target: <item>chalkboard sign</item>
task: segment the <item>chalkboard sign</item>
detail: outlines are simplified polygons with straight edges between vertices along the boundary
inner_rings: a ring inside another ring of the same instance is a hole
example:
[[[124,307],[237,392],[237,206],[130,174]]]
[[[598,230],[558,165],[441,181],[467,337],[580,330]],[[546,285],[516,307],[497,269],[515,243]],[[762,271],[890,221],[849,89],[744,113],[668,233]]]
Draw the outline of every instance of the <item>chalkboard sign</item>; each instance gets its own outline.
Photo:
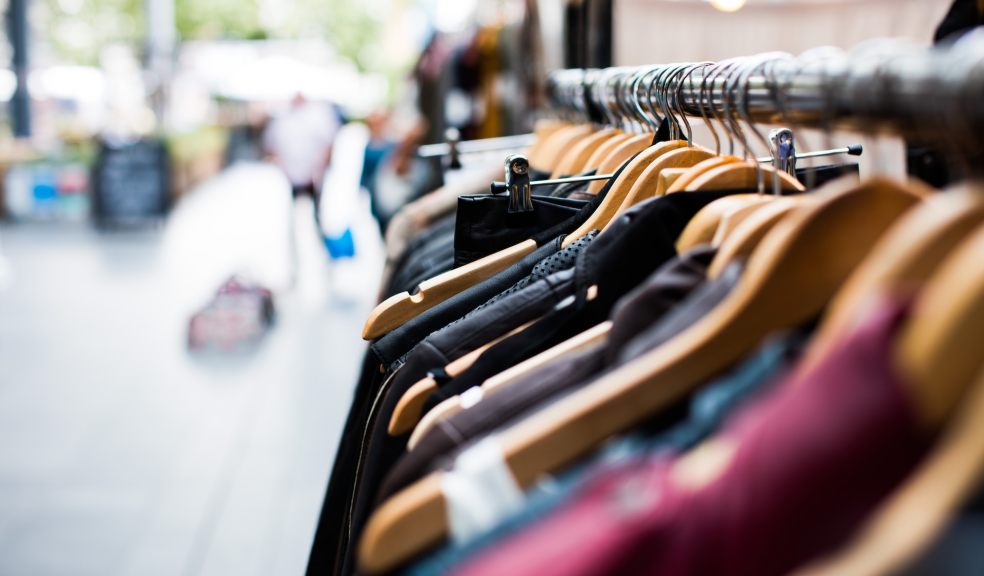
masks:
[[[114,225],[137,224],[157,220],[163,216],[168,204],[169,161],[166,146],[156,138],[124,141],[103,140],[100,144],[100,150],[93,176],[93,200],[94,214],[98,223],[102,225]]]

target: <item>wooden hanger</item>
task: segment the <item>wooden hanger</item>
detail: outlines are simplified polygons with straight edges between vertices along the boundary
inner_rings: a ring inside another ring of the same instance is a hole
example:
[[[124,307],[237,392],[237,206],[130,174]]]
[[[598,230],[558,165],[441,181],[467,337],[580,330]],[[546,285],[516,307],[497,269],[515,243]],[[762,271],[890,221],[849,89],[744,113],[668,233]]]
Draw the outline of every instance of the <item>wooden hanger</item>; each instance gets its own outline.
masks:
[[[689,169],[682,175],[676,179],[670,187],[665,190],[666,194],[684,191],[689,184],[696,178],[709,170],[723,165],[743,161],[739,156],[727,155],[729,156],[717,156],[710,158],[695,165]]]
[[[644,173],[649,165],[660,161],[666,153],[683,148],[691,154],[676,155],[676,162],[685,162],[697,155],[701,155],[700,151],[688,146],[685,141],[676,140],[658,144],[639,154],[622,173],[598,208],[579,229],[564,239],[564,246],[595,228],[587,228],[600,212],[612,210],[615,201],[621,193],[625,193],[624,200],[632,190],[637,177]],[[391,419],[389,430],[391,434],[396,435],[409,431],[420,421],[423,404],[436,388],[436,383],[430,378],[420,381],[410,388],[401,399]],[[637,146],[642,142],[638,140],[631,146]],[[585,228],[584,233],[578,233]]]
[[[658,188],[658,179],[663,169],[690,168],[699,163],[715,156],[710,150],[697,146],[684,146],[661,155],[649,164],[633,185],[620,207],[618,214],[647,198],[653,197]]]
[[[612,326],[611,321],[605,321],[532,357],[486,380],[480,386],[484,397],[507,388],[515,382],[545,365],[559,358],[606,340]],[[440,421],[449,418],[465,409],[459,395],[445,400],[423,416],[411,435],[408,444],[410,450]]]
[[[557,131],[550,135],[538,150],[534,165],[534,157],[529,157],[531,167],[552,173],[564,156],[576,142],[594,132],[595,128],[592,124],[577,124]]]
[[[619,146],[630,139],[636,136],[629,133],[622,132],[617,135],[604,141],[592,154],[584,164],[584,170],[593,169],[597,169],[602,163],[607,156],[608,156]]]
[[[603,144],[623,132],[613,128],[605,128],[579,139],[569,150],[565,152],[552,172],[550,177],[554,179],[577,174],[586,169],[586,165],[592,154]]]
[[[910,319],[903,327],[896,340],[895,355],[896,364],[905,376],[904,383],[922,421],[930,426],[943,421],[950,415],[963,395],[969,383],[984,367],[984,354],[980,354],[984,333],[984,254],[984,228],[979,226],[940,267],[923,289]]]
[[[828,308],[822,324],[815,333],[798,366],[801,371],[808,370],[827,354],[832,346],[849,331],[863,314],[871,296],[888,292],[896,294],[913,294],[934,272],[947,255],[967,236],[984,222],[984,195],[980,191],[964,189],[933,195],[916,187],[915,192],[928,197],[925,201],[900,219],[873,248],[871,254],[845,284]]]
[[[745,161],[724,164],[706,171],[695,178],[685,187],[687,191],[705,190],[756,189],[758,185],[758,173],[762,172],[767,188],[771,190],[773,174],[778,173],[781,187],[785,191],[796,191],[801,192],[805,190],[805,186],[793,177],[782,171],[777,171],[773,166],[761,166],[754,163]]]
[[[798,205],[809,200],[808,195],[800,198],[792,197],[781,197],[768,202],[749,205],[756,210],[729,234],[728,238],[722,242],[707,271],[708,278],[717,278],[726,268],[730,264],[740,258],[746,258],[751,254],[768,232]]]
[[[631,189],[636,180],[655,159],[665,153],[687,145],[686,141],[674,140],[656,144],[645,149],[641,152],[624,168],[619,177],[612,185],[598,207],[578,229],[564,238],[561,246],[566,247],[593,230],[604,228],[616,214],[622,202]]]
[[[899,215],[918,201],[916,196],[899,188],[863,185],[855,190],[832,195],[792,212],[770,232],[751,256],[742,278],[730,295],[706,316],[673,339],[503,431],[497,437],[510,470],[521,487],[531,486],[542,474],[556,470],[595,448],[599,443],[649,417],[746,355],[770,332],[795,326],[817,314],[875,240]],[[440,541],[447,533],[446,506],[440,486],[440,473],[434,473],[386,501],[369,520],[359,546],[359,566],[372,573],[391,569],[418,552]]]
[[[420,419],[427,399],[439,389],[435,378],[428,376],[414,384],[403,394],[395,407],[388,425],[388,432],[392,437],[411,431]],[[523,330],[535,322],[531,321],[462,356],[446,365],[444,369],[450,378],[456,377],[472,366],[477,359],[489,348],[499,342]]]
[[[362,335],[363,339],[370,340],[384,335],[401,326],[418,315],[466,289],[493,276],[537,249],[537,243],[530,239],[465,265],[446,272],[420,283],[416,294],[405,292],[393,295],[376,306],[370,314],[364,326]]]
[[[713,201],[702,208],[687,224],[676,243],[677,251],[681,253],[689,250],[696,246],[711,243],[721,220],[730,212],[743,207],[765,203],[777,198],[776,196],[754,193],[726,196]]]
[[[632,136],[613,149],[598,165],[598,173],[603,174],[610,174],[615,172],[624,163],[634,155],[640,152],[650,145],[654,135],[645,133]],[[597,194],[605,185],[606,181],[601,180],[590,182],[586,192],[592,194]]]
[[[684,168],[672,168],[668,169],[665,169],[660,172],[657,183],[657,189],[654,196],[660,196],[665,195],[671,186],[682,176],[687,173],[688,169]]]
[[[541,119],[536,121],[534,128],[534,141],[526,153],[528,158],[538,159],[544,144],[551,135],[564,128],[572,126],[569,122],[553,119]],[[533,162],[534,166],[538,164]]]
[[[746,220],[758,210],[763,207],[766,203],[751,203],[746,205],[738,207],[722,215],[716,229],[713,237],[709,243],[713,246],[720,247],[742,222]]]

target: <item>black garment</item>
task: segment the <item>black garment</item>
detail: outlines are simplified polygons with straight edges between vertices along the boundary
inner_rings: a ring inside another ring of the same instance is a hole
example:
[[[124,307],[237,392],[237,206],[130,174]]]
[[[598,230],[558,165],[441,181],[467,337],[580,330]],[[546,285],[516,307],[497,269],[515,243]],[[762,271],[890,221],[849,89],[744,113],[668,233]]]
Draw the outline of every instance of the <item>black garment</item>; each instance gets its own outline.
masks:
[[[579,256],[575,271],[576,297],[572,305],[554,310],[530,327],[492,346],[464,373],[440,387],[425,403],[425,410],[429,410],[444,400],[480,384],[506,367],[514,365],[606,319],[617,300],[641,283],[651,272],[676,255],[675,242],[686,225],[699,210],[714,200],[732,194],[737,191],[700,191],[651,198],[626,210]],[[588,289],[594,285],[598,286],[598,296],[590,302],[586,301]]]
[[[667,311],[684,300],[692,291],[704,282],[707,268],[717,250],[713,247],[701,246],[669,261],[652,274],[644,283],[619,301],[612,313],[613,326],[608,341],[558,359],[525,376],[504,390],[485,398],[477,405],[449,419],[440,421],[435,429],[424,437],[412,452],[403,455],[387,476],[380,493],[380,499],[384,499],[434,468],[434,462],[461,446],[506,424],[558,394],[576,389],[605,366],[608,348],[620,348],[621,344],[660,320]]]
[[[443,217],[416,237],[408,244],[407,257],[400,267],[395,269],[391,283],[394,293],[405,292],[414,292],[421,281],[451,269],[453,262],[453,239],[454,217]]]
[[[708,268],[717,252],[717,248],[710,245],[700,245],[667,262],[642,283],[617,302],[613,309],[611,317],[613,324],[607,340],[607,350],[618,351],[630,340],[651,326],[667,312],[679,303],[698,286],[704,282]],[[613,357],[609,355],[608,362],[614,361]]]
[[[370,347],[383,365],[388,366],[405,355],[414,346],[431,333],[445,326],[527,275],[538,262],[558,251],[564,235],[571,233],[584,223],[603,200],[615,179],[613,177],[592,201],[588,203],[571,219],[544,232],[534,235],[533,239],[540,248],[517,263],[489,279],[462,292],[424,312],[397,329],[375,341]],[[616,172],[617,176],[633,158],[629,158]]]
[[[551,228],[574,216],[588,202],[537,195],[532,196],[534,211],[514,213],[508,211],[509,195],[462,195],[458,200],[454,233],[454,267],[456,268],[522,242],[537,232]]]
[[[564,298],[573,293],[573,275],[569,270],[574,264],[577,255],[590,244],[598,232],[593,232],[537,264],[530,274],[458,319],[427,337],[407,354],[403,368],[392,387],[394,392],[402,395],[412,384],[426,376],[429,372],[441,369],[450,362],[522,325],[543,315]]]
[[[343,573],[344,566],[352,562],[352,541],[351,512],[354,508],[358,469],[366,453],[374,420],[379,417],[387,384],[402,367],[402,359],[410,349],[432,332],[449,324],[522,279],[542,260],[559,251],[563,236],[575,230],[584,223],[602,201],[611,187],[612,179],[601,191],[569,220],[532,236],[540,248],[505,270],[441,303],[372,343],[367,354],[332,470],[310,556],[307,571],[308,576]],[[617,174],[630,162],[631,158],[618,169]]]
[[[907,174],[917,178],[934,187],[941,189],[958,180],[960,175],[948,157],[948,153],[934,144],[920,141],[908,141],[906,151]],[[984,15],[979,11],[976,0],[955,0],[943,20],[938,26],[933,37],[934,44],[946,44],[954,41],[967,32],[978,26],[984,25]]]
[[[692,293],[687,301],[687,305],[673,309],[659,323],[648,328],[631,339],[619,350],[609,352],[618,356],[616,364],[624,364],[659,346],[695,323],[716,307],[729,295],[740,279],[744,266],[741,261],[731,262],[715,281],[706,283]]]
[[[447,266],[449,270],[453,257],[453,242],[454,216],[450,215],[437,220],[425,229],[411,238],[407,246],[394,265],[393,272],[387,285],[385,291],[387,297],[397,293],[410,291],[417,286],[412,283],[414,278],[430,268]],[[442,263],[440,249],[434,246],[444,246],[443,256],[447,263]]]

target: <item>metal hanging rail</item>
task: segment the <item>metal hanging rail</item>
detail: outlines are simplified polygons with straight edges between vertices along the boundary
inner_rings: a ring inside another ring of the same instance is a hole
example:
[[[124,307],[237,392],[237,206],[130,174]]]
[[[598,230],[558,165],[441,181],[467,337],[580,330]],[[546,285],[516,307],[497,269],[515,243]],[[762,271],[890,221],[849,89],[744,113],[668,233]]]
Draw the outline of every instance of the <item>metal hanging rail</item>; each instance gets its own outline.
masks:
[[[688,63],[586,70],[570,69],[552,72],[549,84],[554,108],[562,115],[578,116],[601,123],[649,123],[667,116],[709,117],[732,122],[778,123],[817,128],[844,127],[863,131],[942,136],[952,142],[962,139],[980,146],[984,129],[984,30],[978,29],[950,47],[924,48],[884,40],[851,52],[820,50],[795,57],[777,52],[718,62]]]

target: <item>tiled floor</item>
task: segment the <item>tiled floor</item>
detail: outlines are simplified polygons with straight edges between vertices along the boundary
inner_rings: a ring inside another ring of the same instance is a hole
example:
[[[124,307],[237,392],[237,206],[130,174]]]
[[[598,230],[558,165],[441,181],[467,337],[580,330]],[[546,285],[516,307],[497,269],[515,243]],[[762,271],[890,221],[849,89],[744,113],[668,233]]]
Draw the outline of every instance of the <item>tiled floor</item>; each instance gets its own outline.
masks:
[[[372,303],[380,258],[379,240],[363,209],[356,227],[360,260],[331,268],[315,234],[307,201],[291,206],[279,175],[263,167],[239,167],[224,175],[179,206],[166,226],[150,231],[101,233],[80,225],[4,225],[0,231],[10,276],[7,287],[0,286],[0,575],[291,575],[303,572],[326,480],[364,345],[359,338],[360,327]],[[183,345],[187,318],[231,272],[245,271],[277,291],[278,322],[255,355],[205,360],[188,355]],[[291,289],[290,218],[296,223],[298,274]]]

